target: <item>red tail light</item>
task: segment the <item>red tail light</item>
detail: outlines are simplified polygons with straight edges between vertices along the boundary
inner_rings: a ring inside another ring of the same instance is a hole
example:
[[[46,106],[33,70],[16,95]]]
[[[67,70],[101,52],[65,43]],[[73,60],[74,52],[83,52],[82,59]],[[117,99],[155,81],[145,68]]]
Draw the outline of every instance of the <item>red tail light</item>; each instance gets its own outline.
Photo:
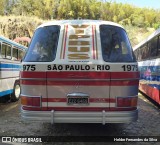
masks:
[[[21,105],[26,106],[37,107],[41,107],[41,97],[31,97],[21,96]]]
[[[117,97],[117,107],[136,107],[137,105],[137,101],[138,97],[136,96],[134,97]]]

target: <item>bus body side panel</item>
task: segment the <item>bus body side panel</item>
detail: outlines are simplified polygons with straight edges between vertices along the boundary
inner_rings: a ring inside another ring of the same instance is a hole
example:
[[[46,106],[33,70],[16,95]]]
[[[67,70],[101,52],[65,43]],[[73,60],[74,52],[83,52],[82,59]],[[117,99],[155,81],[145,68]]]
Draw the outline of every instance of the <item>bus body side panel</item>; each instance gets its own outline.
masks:
[[[159,104],[160,104],[160,87],[159,82],[160,78],[159,77],[159,67],[160,69],[159,65],[160,67],[159,61],[155,60],[151,60],[153,61],[145,61],[139,62],[140,76],[139,90],[141,91],[151,98],[156,102]]]
[[[0,97],[4,96],[5,95],[11,94],[13,92],[13,88],[15,80],[18,79],[19,79],[19,73],[20,65],[6,62],[1,62],[0,65],[0,74],[1,82],[0,93]]]

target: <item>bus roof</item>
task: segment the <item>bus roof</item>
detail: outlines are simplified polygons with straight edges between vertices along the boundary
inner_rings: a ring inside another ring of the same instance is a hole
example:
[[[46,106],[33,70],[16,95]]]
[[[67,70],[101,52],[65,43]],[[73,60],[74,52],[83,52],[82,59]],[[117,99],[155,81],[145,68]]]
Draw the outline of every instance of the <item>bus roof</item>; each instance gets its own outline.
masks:
[[[160,28],[158,29],[150,35],[145,39],[138,44],[132,49],[135,50],[146,43],[147,42],[159,34],[160,34]]]
[[[24,50],[25,52],[27,48],[27,47],[24,46],[9,39],[4,37],[5,36],[0,36],[0,41],[2,41],[6,43],[17,47]]]
[[[38,28],[41,27],[49,26],[54,25],[67,25],[65,24],[76,25],[86,24],[95,25],[103,25],[101,24],[111,25],[123,28],[124,29],[122,26],[116,23],[110,21],[96,20],[84,20],[79,19],[75,20],[56,20],[48,22],[45,23],[40,25]]]

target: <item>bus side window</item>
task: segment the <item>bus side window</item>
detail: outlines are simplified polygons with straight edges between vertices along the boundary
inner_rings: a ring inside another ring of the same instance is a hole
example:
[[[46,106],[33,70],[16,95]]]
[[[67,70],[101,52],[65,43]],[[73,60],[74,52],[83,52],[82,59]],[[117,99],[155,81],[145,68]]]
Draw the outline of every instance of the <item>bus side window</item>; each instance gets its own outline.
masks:
[[[39,28],[36,30],[32,40],[32,42],[29,47],[29,50],[28,50],[26,55],[25,56],[24,61],[31,62],[50,62],[55,60],[57,48],[58,46],[59,36],[60,30],[60,26],[56,25],[52,26],[47,26],[40,28]]]
[[[158,37],[158,56],[160,56],[160,34]]]
[[[134,57],[132,49],[130,44],[129,41],[127,34],[124,29],[118,27],[106,25],[100,25],[100,36],[101,42],[102,56],[104,61],[115,62],[133,62],[135,61],[135,57]]]
[[[142,52],[142,47],[141,47],[139,48],[138,49],[138,61],[141,61],[142,60],[142,56],[143,50]]]
[[[112,34],[111,50],[111,52],[110,57],[111,61],[121,61],[122,51],[120,40],[119,36],[116,32],[115,34]]]
[[[150,55],[151,57],[155,57],[157,54],[157,45],[158,37],[155,38],[151,40],[150,51],[151,52]]]
[[[1,53],[2,58],[6,58],[6,45],[4,44],[2,44]]]
[[[12,55],[12,60],[18,60],[18,49],[14,47],[13,46]]]
[[[24,52],[20,50],[18,50],[18,60],[22,60],[24,56]]]
[[[12,59],[11,58],[11,45],[10,45],[3,43],[2,42],[2,47],[1,52],[2,58]]]
[[[137,61],[138,59],[138,49],[134,51],[134,53]]]
[[[0,55],[1,53],[1,41],[0,43]]]
[[[140,59],[144,60],[150,57],[149,54],[150,56],[149,51],[151,46],[150,42],[149,44],[146,44],[141,47],[141,53],[142,51],[141,55],[142,53],[142,58]]]

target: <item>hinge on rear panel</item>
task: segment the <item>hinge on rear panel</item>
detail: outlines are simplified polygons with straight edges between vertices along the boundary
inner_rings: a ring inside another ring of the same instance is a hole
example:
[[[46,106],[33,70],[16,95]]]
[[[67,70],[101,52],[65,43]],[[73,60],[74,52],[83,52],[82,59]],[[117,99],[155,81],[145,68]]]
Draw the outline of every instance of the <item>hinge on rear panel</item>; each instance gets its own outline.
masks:
[[[103,110],[102,113],[102,124],[105,125],[105,110]]]
[[[54,110],[52,110],[51,113],[51,124],[54,124]]]

